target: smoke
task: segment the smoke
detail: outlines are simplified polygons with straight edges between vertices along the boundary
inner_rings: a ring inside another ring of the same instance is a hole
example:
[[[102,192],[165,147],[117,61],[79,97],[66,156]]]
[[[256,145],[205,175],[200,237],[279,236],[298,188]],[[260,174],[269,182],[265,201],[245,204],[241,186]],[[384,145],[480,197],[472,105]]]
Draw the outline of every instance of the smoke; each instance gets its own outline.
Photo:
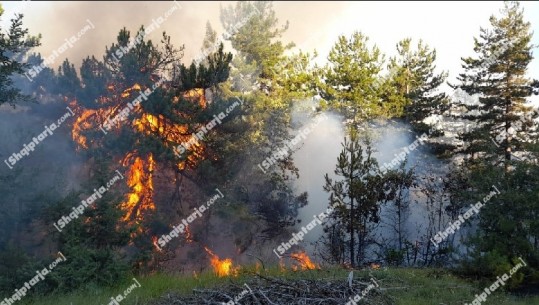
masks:
[[[31,2],[26,3],[24,24],[33,35],[42,34],[42,45],[35,50],[47,57],[62,45],[66,39],[74,35],[90,21],[95,25],[95,29],[90,30],[60,56],[50,68],[56,69],[66,57],[79,68],[83,58],[94,55],[99,59],[103,56],[106,47],[114,43],[119,32],[124,26],[134,34],[142,25],[147,26],[175,5],[169,1],[123,2]],[[334,179],[333,174],[344,136],[343,119],[338,114],[326,113],[328,119],[316,125],[294,156],[295,164],[299,168],[300,176],[295,185],[297,193],[309,192],[309,205],[300,210],[301,227],[313,220],[313,215],[317,215],[327,208],[329,194],[323,190],[325,173]],[[274,7],[281,23],[291,20],[290,27],[283,37],[284,42],[294,41],[300,47],[309,50],[320,45],[327,46],[336,38],[325,26],[336,21],[348,5],[342,2],[317,2],[308,4],[296,2],[275,2]],[[181,8],[173,13],[158,29],[148,37],[158,43],[164,30],[170,35],[172,44],[177,48],[185,44],[184,62],[188,62],[200,53],[207,20],[218,33],[224,32],[219,20],[221,3],[217,2],[180,2]],[[32,189],[36,194],[55,185],[66,185],[49,178],[55,168],[66,169],[57,174],[69,181],[76,181],[74,173],[68,171],[78,163],[68,131],[64,129],[45,141],[39,149],[21,162],[20,166],[39,173],[32,181],[41,187]],[[11,148],[19,148],[28,136],[39,133],[44,122],[60,117],[62,113],[49,112],[43,104],[23,116],[17,116],[16,120],[0,110],[4,143],[10,150],[1,152],[3,157],[12,153]],[[408,126],[397,123],[374,127],[380,134],[374,139],[379,163],[389,162],[403,148],[415,140]],[[317,105],[313,100],[298,104],[294,114],[294,126],[298,129],[312,122],[316,114],[312,108]],[[409,155],[409,165],[423,168],[423,164],[433,163],[436,159],[421,148]],[[322,234],[322,227],[318,226],[304,236],[307,243],[316,241]],[[411,222],[422,221],[424,213],[412,213],[415,217]],[[17,8],[14,3],[4,5],[8,14]],[[23,192],[25,188],[21,187],[9,192],[16,194]],[[31,169],[30,164],[43,166],[39,170]],[[318,31],[313,31],[312,20],[316,21]],[[234,3],[224,3],[221,5],[234,5]],[[217,245],[221,250],[224,245]],[[4,21],[10,17],[4,16]]]
[[[166,31],[171,37],[172,43],[178,48],[182,45],[186,46],[184,59],[188,62],[194,58],[200,53],[205,32],[206,22],[209,21],[218,34],[223,32],[219,17],[221,6],[235,5],[235,2],[189,2],[179,1],[175,3],[170,1],[100,2],[87,1],[75,2],[36,2],[30,1],[24,5],[15,3],[4,3],[5,14],[2,21],[4,26],[16,11],[25,14],[24,24],[32,35],[42,34],[42,45],[34,50],[45,56],[49,56],[64,43],[66,39],[74,35],[87,24],[87,20],[91,21],[96,27],[83,35],[80,40],[58,58],[51,68],[56,69],[64,59],[68,58],[78,67],[86,56],[94,55],[98,58],[102,57],[105,51],[105,47],[116,41],[119,30],[125,27],[133,33],[137,31],[141,25],[147,26],[155,19],[161,17],[176,4],[182,7],[173,12],[157,30],[149,34],[149,38],[156,42],[160,41],[162,32]],[[300,44],[308,39],[304,37],[319,36],[320,33],[315,34],[307,23],[298,20],[298,10],[306,18],[316,18],[319,24],[328,23],[335,18],[344,7],[344,3],[315,3],[307,6],[303,3],[277,3],[273,4],[281,25],[285,24],[287,20],[294,19],[283,38],[284,41],[294,41]],[[314,39],[303,46],[310,48],[314,46]]]
[[[15,116],[7,105],[0,106],[0,135],[2,142],[0,149],[1,164],[0,168],[1,192],[0,205],[2,209],[0,216],[0,251],[10,241],[23,248],[32,250],[34,254],[43,254],[50,250],[47,243],[40,239],[30,238],[29,236],[43,236],[40,232],[47,232],[51,228],[31,225],[40,217],[43,209],[58,201],[72,190],[80,189],[80,183],[84,169],[81,158],[75,154],[74,146],[71,140],[68,122],[74,118],[68,118],[66,122],[43,140],[34,149],[21,159],[10,169],[4,161],[9,159],[12,154],[20,152],[24,145],[32,142],[32,138],[37,136],[44,131],[44,126],[49,126],[67,112],[63,105],[56,104],[37,107],[28,107],[23,111],[15,110]],[[27,234],[32,231],[36,234]]]
[[[325,211],[329,204],[329,194],[322,189],[325,184],[324,174],[328,174],[330,178],[336,178],[334,172],[338,156],[342,149],[342,144],[345,135],[342,117],[331,113],[327,113],[329,119],[319,125],[305,141],[299,150],[294,153],[294,161],[300,171],[300,176],[295,185],[297,193],[308,191],[309,199],[308,205],[300,210],[299,215],[301,222],[296,229],[297,229],[313,220],[313,216]],[[404,148],[416,141],[416,137],[409,124],[396,121],[371,121],[364,132],[372,139],[375,152],[374,156],[380,165],[391,162]],[[418,176],[432,175],[438,177],[442,177],[446,168],[429,150],[427,145],[420,145],[418,148],[407,154],[407,169],[413,168]],[[410,205],[409,216],[404,223],[404,230],[408,232],[411,239],[418,239],[425,231],[427,225],[428,213],[424,197],[416,190],[412,190],[410,197]],[[303,245],[310,255],[316,255],[313,244],[323,235],[323,229],[320,225],[305,235]],[[386,225],[381,225],[373,233],[384,238],[390,238],[394,232]],[[386,222],[394,215],[393,207],[384,205],[381,209],[382,220]],[[293,115],[296,121],[305,122],[305,112],[298,112]]]
[[[380,165],[388,164],[397,159],[398,155],[405,151],[404,148],[409,146],[417,140],[418,135],[413,132],[409,124],[397,121],[383,121],[373,125],[371,128],[371,133],[375,139],[376,157]],[[428,143],[427,142],[406,154],[407,161],[406,170],[413,169],[417,177],[431,176],[440,179],[444,176],[447,170],[447,166],[441,161],[429,150]],[[403,228],[410,238],[414,240],[419,239],[425,232],[428,222],[428,212],[426,204],[426,198],[416,188],[412,187],[409,196],[410,203],[409,210],[403,224]],[[391,228],[392,223],[390,223],[395,216],[395,208],[391,205],[384,205],[381,209],[382,219],[385,219],[386,224],[381,225],[375,233],[386,238],[390,238],[394,233]],[[391,169],[396,169],[399,167],[394,167]]]
[[[182,2],[160,1],[134,2],[85,2],[31,2],[21,11],[25,14],[24,23],[32,35],[42,34],[42,46],[35,49],[46,57],[65,43],[65,39],[74,35],[87,24],[88,19],[95,25],[95,29],[88,31],[69,49],[63,53],[54,64],[54,68],[61,64],[64,58],[68,58],[78,67],[86,56],[94,55],[98,58],[102,57],[105,51],[105,47],[116,41],[116,37],[121,29],[125,27],[132,32],[132,36],[143,24],[146,28],[153,20],[163,16],[169,10],[177,4],[182,8],[173,11],[160,27],[147,36],[155,42],[159,42],[163,31],[170,35],[172,43],[178,48],[184,44],[188,47],[186,51],[186,58],[193,58],[200,50],[204,36],[206,21],[210,20],[214,28],[220,29],[219,18],[219,4],[209,2]],[[15,5],[4,5],[8,14],[14,11],[19,11]],[[3,17],[4,21],[9,18]]]
[[[301,209],[298,216],[301,221],[297,227],[298,229],[307,224],[313,220],[313,215],[318,215],[327,210],[329,194],[322,189],[325,184],[324,174],[328,173],[330,178],[334,178],[333,172],[334,172],[336,161],[342,147],[341,143],[344,136],[343,120],[341,116],[330,112],[324,112],[328,119],[318,123],[293,156],[295,164],[299,168],[300,177],[296,180],[295,187],[297,193],[308,192],[309,200],[308,205]],[[312,122],[316,116],[312,110],[315,106],[315,102],[305,102],[295,108],[293,115],[293,123],[300,126],[304,126]],[[322,226],[317,226],[306,234],[305,233],[304,242],[305,249],[311,254],[315,253],[310,243],[315,242],[323,234],[323,230]]]

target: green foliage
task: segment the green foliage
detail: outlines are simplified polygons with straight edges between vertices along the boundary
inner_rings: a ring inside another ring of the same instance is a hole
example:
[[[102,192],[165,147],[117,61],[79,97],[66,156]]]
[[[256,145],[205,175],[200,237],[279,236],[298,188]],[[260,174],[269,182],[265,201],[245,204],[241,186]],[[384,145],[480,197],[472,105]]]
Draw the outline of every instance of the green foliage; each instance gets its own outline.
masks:
[[[531,128],[535,124],[531,121],[539,116],[535,113],[531,114],[531,108],[526,105],[527,99],[533,92],[533,82],[526,77],[527,68],[532,59],[532,50],[530,24],[524,20],[523,11],[518,2],[506,2],[501,17],[490,16],[491,28],[481,28],[480,38],[474,39],[474,49],[476,57],[463,58],[463,67],[465,72],[459,75],[458,79],[461,83],[459,87],[470,95],[478,94],[479,104],[471,104],[467,101],[462,101],[458,104],[468,110],[464,118],[477,122],[478,128],[462,135],[462,139],[467,143],[464,152],[473,156],[481,155],[483,160],[495,162],[502,162],[506,165],[515,151],[522,150],[525,143],[535,134]],[[499,145],[492,142],[497,141]]]
[[[60,264],[50,276],[54,283],[53,288],[62,291],[71,291],[91,284],[111,286],[125,276],[128,270],[128,260],[119,256],[118,250],[129,242],[129,230],[119,223],[121,215],[118,205],[121,200],[110,193],[105,193],[102,198],[90,205],[79,218],[67,224],[59,235],[59,249],[68,260]],[[42,219],[47,223],[54,222],[73,211],[70,207],[80,204],[81,196],[76,193],[72,193],[49,208],[48,208]],[[96,183],[103,182],[103,178],[92,180]]]
[[[294,45],[292,44],[285,45],[279,40],[289,25],[280,26],[271,2],[263,1],[259,2],[239,2],[234,6],[223,8],[221,12],[221,21],[237,54],[232,62],[233,69],[229,85],[232,94],[243,94],[243,98],[249,97],[244,118],[249,125],[250,132],[246,140],[268,151],[282,145],[289,137],[290,113],[296,101],[310,97],[314,91],[314,77],[309,66],[310,60],[310,54],[302,53],[288,57],[283,53]]]
[[[38,93],[43,94],[49,91],[54,94],[59,92],[56,90],[57,82],[57,76],[55,72],[52,68],[45,66],[41,72],[35,76],[32,80],[29,85],[29,91]],[[29,67],[39,66],[43,63],[44,59],[39,53],[33,53],[28,56],[27,63]],[[26,76],[21,81],[27,82]]]
[[[405,251],[404,249],[400,250],[395,248],[389,248],[384,251],[384,259],[387,264],[391,266],[399,266],[403,264],[404,262],[405,255]]]
[[[84,84],[84,89],[76,91],[74,92],[79,92],[78,102],[86,108],[93,109],[97,108],[99,106],[95,102],[99,97],[106,94],[107,85],[112,81],[112,71],[106,68],[105,63],[97,60],[94,56],[83,59],[80,71],[80,82]],[[76,82],[75,75],[72,75],[73,79],[72,82]]]
[[[21,75],[25,72],[25,69],[30,68],[29,64],[23,61],[24,57],[28,51],[32,48],[40,45],[39,41],[41,37],[28,36],[28,29],[23,28],[22,22],[23,18],[23,14],[17,14],[11,21],[9,29],[0,28],[0,104],[7,103],[13,106],[17,103],[32,100],[29,96],[22,94],[20,89],[15,87],[12,76]],[[0,12],[0,18],[4,12],[3,8]]]
[[[427,126],[422,121],[431,115],[436,114],[441,115],[447,108],[448,102],[445,93],[436,92],[440,85],[444,83],[447,76],[446,72],[438,74],[435,73],[435,69],[436,51],[431,49],[420,40],[415,50],[412,47],[412,40],[408,38],[400,41],[397,45],[397,56],[391,58],[387,68],[390,72],[389,77],[384,85],[387,106],[392,107],[387,111],[394,116],[405,116],[409,122],[421,132],[424,132]]]
[[[81,84],[75,68],[74,64],[70,63],[68,59],[65,59],[61,66],[58,68],[57,79],[57,91],[66,93],[65,95],[71,98],[78,96],[78,93],[81,89]]]
[[[9,246],[0,250],[0,260],[3,264],[0,264],[0,291],[2,295],[8,295],[10,296],[14,293],[15,289],[19,289],[24,283],[35,276],[37,270],[42,270],[43,267],[39,261],[28,256],[23,249]],[[35,287],[35,291],[31,291],[34,293],[37,291],[43,291],[44,289],[43,285]]]
[[[482,280],[483,285],[488,285],[488,283],[496,280],[496,277],[500,277],[505,274],[509,275],[510,271],[517,264],[512,264],[510,260],[507,256],[503,255],[496,251],[486,253],[482,257],[477,257],[471,261],[464,261],[459,270],[462,275],[471,277]],[[515,288],[523,284],[524,276],[523,270],[520,270],[511,277],[506,284],[506,289]]]
[[[461,88],[469,94],[479,94],[479,104],[466,104],[467,111],[475,110],[479,112],[465,116],[478,124],[477,128],[466,133],[462,137],[468,144],[463,151],[472,156],[464,162],[470,187],[464,191],[469,197],[478,200],[490,192],[494,185],[501,193],[488,201],[479,214],[478,231],[470,237],[468,242],[472,250],[470,260],[464,263],[465,272],[477,274],[492,279],[504,272],[520,257],[529,265],[512,278],[511,288],[521,285],[533,285],[537,280],[537,276],[539,252],[537,222],[539,184],[537,160],[537,135],[533,128],[535,124],[533,120],[538,114],[530,114],[531,109],[525,105],[528,97],[532,94],[532,82],[525,77],[527,67],[532,60],[530,23],[523,21],[523,12],[518,2],[506,2],[501,17],[492,16],[490,20],[491,28],[481,30],[480,38],[475,40],[474,50],[477,54],[477,58],[463,58],[465,72],[459,76]],[[523,159],[513,157],[515,152],[523,153]]]
[[[336,207],[332,213],[330,222],[326,224],[325,232],[329,234],[329,244],[346,244],[337,248],[333,247],[333,251],[347,247],[349,254],[348,258],[351,266],[356,266],[363,261],[367,245],[366,241],[369,233],[368,222],[378,223],[379,219],[380,204],[386,197],[383,191],[384,187],[384,179],[380,172],[377,161],[373,156],[373,150],[369,140],[365,140],[365,150],[361,145],[359,136],[355,130],[351,130],[349,138],[345,138],[342,151],[338,156],[335,174],[339,179],[331,179],[326,173],[324,190],[330,193],[330,206]],[[344,259],[345,253],[333,253],[334,259]]]
[[[373,118],[379,116],[385,115],[380,93],[380,88],[378,78],[384,62],[383,56],[380,51],[376,46],[369,48],[368,43],[368,38],[360,32],[356,32],[348,39],[344,36],[339,36],[338,40],[331,50],[328,57],[329,64],[321,72],[322,81],[320,91],[321,96],[331,104],[334,108],[339,110],[346,118],[356,122]]]
[[[474,168],[470,177],[472,188],[477,200],[492,190],[492,184],[499,189],[500,193],[489,200],[479,215],[479,231],[468,240],[472,250],[470,260],[464,263],[465,272],[470,273],[481,270],[478,275],[493,279],[501,274],[499,269],[508,270],[507,266],[520,257],[527,262],[528,267],[521,271],[521,276],[513,278],[513,284],[531,285],[538,280],[534,276],[539,270],[539,248],[537,242],[539,238],[537,227],[537,220],[539,185],[538,175],[539,171],[537,165],[522,163],[516,163],[508,173],[502,168],[490,165]],[[522,277],[525,273],[527,278]]]

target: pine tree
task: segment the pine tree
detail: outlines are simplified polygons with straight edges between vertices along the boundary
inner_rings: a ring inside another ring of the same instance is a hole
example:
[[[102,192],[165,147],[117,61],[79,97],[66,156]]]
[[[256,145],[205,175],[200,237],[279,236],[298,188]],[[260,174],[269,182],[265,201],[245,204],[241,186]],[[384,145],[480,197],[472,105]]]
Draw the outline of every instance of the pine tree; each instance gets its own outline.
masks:
[[[477,56],[462,59],[465,72],[459,75],[458,79],[461,83],[459,87],[470,95],[478,95],[479,103],[469,103],[469,101],[461,101],[461,105],[465,107],[468,111],[464,118],[475,121],[478,128],[462,135],[462,139],[467,143],[464,152],[472,156],[505,164],[506,170],[515,151],[522,151],[533,127],[533,119],[537,118],[537,113],[532,113],[530,107],[526,105],[527,99],[533,92],[533,82],[526,77],[527,68],[533,58],[531,41],[532,35],[529,22],[524,21],[523,11],[518,2],[506,2],[501,17],[490,16],[491,28],[481,28],[480,37],[474,39],[474,50]]]
[[[74,66],[68,59],[65,59],[61,66],[58,68],[57,79],[57,90],[63,93],[63,95],[72,98],[78,95],[81,88],[81,83]]]
[[[283,75],[277,73],[287,60],[284,52],[294,44],[284,44],[280,39],[288,27],[288,23],[280,26],[271,2],[266,0],[260,2],[239,2],[234,6],[226,7],[221,10],[221,20],[226,32],[224,35],[226,39],[230,40],[232,47],[238,52],[232,64],[235,68],[231,75],[231,90],[236,93],[252,96],[245,118],[251,124],[249,140],[259,145],[271,146],[267,150],[275,149],[289,138],[288,128],[290,123],[290,113],[293,103],[291,94],[283,90]]]
[[[326,173],[324,190],[330,193],[330,206],[336,208],[331,216],[332,222],[325,230],[333,236],[333,240],[338,239],[346,242],[346,247],[349,253],[350,265],[354,267],[364,260],[366,247],[368,246],[367,240],[369,233],[369,223],[379,221],[379,213],[380,203],[384,199],[383,184],[383,179],[379,172],[377,161],[372,155],[374,151],[367,140],[365,148],[361,147],[359,136],[356,131],[352,131],[349,138],[345,138],[341,152],[334,172],[340,179],[331,179]],[[339,232],[331,232],[335,228],[339,228]]]
[[[537,126],[533,120],[538,116],[527,104],[529,95],[533,94],[536,83],[526,77],[527,68],[532,59],[530,23],[523,20],[524,13],[518,2],[506,2],[500,17],[490,16],[491,29],[481,29],[480,39],[475,39],[474,51],[478,54],[476,58],[471,57],[463,59],[465,72],[458,77],[461,82],[460,87],[469,94],[478,96],[478,103],[462,103],[470,112],[463,117],[473,120],[477,123],[477,128],[461,136],[469,144],[462,150],[472,156],[463,163],[470,186],[464,193],[470,198],[480,200],[495,188],[499,193],[488,201],[479,215],[478,230],[468,241],[471,251],[470,259],[464,262],[465,273],[494,278],[501,275],[521,258],[528,262],[528,270],[512,277],[508,286],[513,287],[523,284],[533,285],[536,281],[538,272],[539,240],[537,229],[537,195],[539,191],[537,176]],[[515,158],[514,152],[521,152],[522,158]]]
[[[52,68],[48,67],[44,67],[43,70],[32,79],[32,82],[30,82],[29,89],[30,92],[40,94],[44,94],[48,92],[54,94],[58,93],[56,89],[57,83],[57,77],[55,72]],[[28,56],[27,63],[31,67],[35,66],[39,66],[45,61],[41,54],[37,53],[33,53]],[[25,76],[21,81],[28,81]]]
[[[399,42],[396,47],[398,55],[391,58],[388,68],[391,74],[385,87],[389,92],[387,95],[387,104],[391,109],[390,113],[395,116],[403,116],[420,132],[424,132],[428,130],[428,126],[422,121],[426,118],[434,114],[442,114],[447,108],[447,98],[444,92],[436,92],[440,85],[444,83],[447,76],[445,72],[438,74],[435,73],[435,69],[436,51],[431,49],[420,40],[415,50],[412,47],[412,40],[408,38]]]
[[[383,61],[383,56],[380,51],[376,46],[369,48],[368,43],[368,37],[359,32],[355,32],[348,40],[345,36],[340,36],[337,42],[332,48],[328,57],[329,65],[324,68],[322,74],[322,82],[320,90],[321,96],[342,113],[347,118],[356,122],[384,115],[381,100],[381,96],[378,90],[378,75],[382,69]]]
[[[212,27],[209,21],[207,21],[206,26],[206,33],[203,42],[201,50],[203,52],[206,50],[213,48],[217,42],[217,34],[216,32]]]
[[[242,58],[248,66],[254,63],[258,66],[260,73],[260,89],[266,89],[271,90],[272,85],[271,80],[278,76],[275,73],[273,68],[283,59],[283,54],[285,50],[291,48],[293,44],[284,45],[279,39],[288,28],[288,21],[283,27],[278,27],[278,20],[275,15],[271,1],[262,1],[252,2],[246,1],[244,2],[238,2],[235,7],[226,7],[221,10],[221,20],[224,28],[233,48],[238,51],[238,56]]]
[[[385,188],[388,198],[392,198],[388,203],[392,204],[391,211],[395,213],[388,218],[386,224],[391,232],[394,233],[395,238],[387,242],[383,243],[384,254],[384,258],[388,263],[398,265],[402,263],[406,257],[408,264],[415,264],[417,257],[417,253],[409,240],[409,235],[406,226],[410,211],[410,188],[416,185],[415,181],[417,178],[414,169],[406,170],[407,160],[404,160],[397,169],[388,171],[385,177]]]
[[[83,59],[80,71],[80,80],[84,85],[84,89],[80,93],[78,102],[82,104],[86,108],[96,108],[97,106],[95,102],[100,96],[106,95],[107,85],[112,82],[112,73],[106,68],[104,63],[98,60],[94,56]]]
[[[226,183],[248,194],[249,200],[243,201],[247,205],[251,205],[258,220],[264,222],[263,237],[271,238],[283,233],[286,228],[297,223],[298,208],[306,204],[306,194],[296,195],[289,182],[289,172],[297,176],[298,171],[293,162],[291,153],[279,161],[265,173],[259,170],[257,165],[274,152],[285,146],[287,140],[291,140],[291,112],[297,99],[302,99],[311,93],[313,88],[302,84],[311,77],[309,69],[309,56],[303,53],[296,56],[287,57],[284,52],[294,44],[284,44],[280,39],[288,27],[288,22],[281,26],[270,1],[252,2],[246,1],[221,9],[221,20],[226,33],[222,36],[231,42],[232,47],[237,51],[233,59],[229,82],[223,88],[224,96],[241,98],[244,102],[241,113],[233,118],[223,129],[228,129],[217,141],[226,158],[222,160],[226,165],[226,174],[222,167],[214,169],[232,178]],[[256,169],[246,175],[244,169],[250,167]],[[236,171],[241,174],[232,175]]]
[[[80,217],[67,225],[59,236],[58,249],[69,259],[59,266],[54,277],[56,288],[61,291],[70,291],[82,287],[91,283],[106,286],[114,285],[127,274],[129,267],[129,260],[121,257],[119,249],[128,245],[130,237],[130,232],[126,225],[120,222],[122,213],[118,207],[122,197],[106,192],[102,197],[86,209]],[[54,223],[63,216],[72,212],[73,203],[81,202],[77,193],[72,193],[48,210],[56,210],[48,213]],[[101,172],[89,180],[97,185],[106,185],[106,181],[111,178],[105,178]]]
[[[13,81],[12,76],[20,75],[24,74],[25,70],[31,68],[29,64],[24,62],[24,58],[30,49],[40,45],[39,41],[41,36],[34,37],[28,35],[28,29],[23,28],[22,22],[23,18],[23,14],[17,14],[11,21],[10,29],[4,29],[0,27],[0,104],[7,103],[13,106],[17,103],[32,100],[29,96],[22,94],[20,89],[16,88]],[[3,15],[4,11],[0,5],[0,17]]]

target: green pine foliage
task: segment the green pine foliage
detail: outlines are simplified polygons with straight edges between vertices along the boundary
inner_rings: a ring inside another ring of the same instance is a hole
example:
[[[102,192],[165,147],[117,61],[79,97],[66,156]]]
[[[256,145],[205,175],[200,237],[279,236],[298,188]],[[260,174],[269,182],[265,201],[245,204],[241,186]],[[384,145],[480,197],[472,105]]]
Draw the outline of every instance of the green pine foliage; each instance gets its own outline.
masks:
[[[40,45],[40,36],[28,36],[28,29],[24,28],[22,22],[23,18],[23,14],[18,14],[12,19],[8,29],[0,28],[0,104],[7,103],[13,106],[18,103],[22,102],[26,102],[31,100],[30,96],[23,94],[20,89],[14,86],[13,76],[23,75],[31,66],[26,62],[25,57],[28,51],[32,48]],[[0,17],[3,15],[4,11],[0,6]]]

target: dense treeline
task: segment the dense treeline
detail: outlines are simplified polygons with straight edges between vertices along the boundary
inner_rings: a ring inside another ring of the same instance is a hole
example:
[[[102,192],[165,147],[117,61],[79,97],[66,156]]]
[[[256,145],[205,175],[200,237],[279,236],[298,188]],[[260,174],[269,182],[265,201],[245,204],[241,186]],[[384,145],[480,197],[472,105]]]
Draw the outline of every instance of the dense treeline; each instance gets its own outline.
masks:
[[[518,2],[507,2],[500,16],[490,18],[491,27],[482,30],[473,47],[477,57],[462,58],[464,72],[453,87],[478,99],[474,104],[468,99],[453,99],[441,90],[449,74],[436,70],[436,51],[422,41],[415,42],[408,38],[396,43],[397,55],[386,61],[381,51],[361,32],[337,38],[324,67],[311,64],[311,53],[286,54],[294,45],[280,40],[288,25],[281,26],[270,2],[239,2],[221,9],[221,22],[227,33],[220,38],[208,22],[200,59],[187,64],[183,59],[184,46],[173,46],[165,32],[159,44],[144,38],[143,26],[135,33],[121,28],[116,41],[105,47],[103,59],[87,56],[78,70],[67,58],[57,70],[46,67],[28,85],[23,74],[30,67],[44,62],[40,54],[31,53],[31,48],[39,45],[39,37],[29,36],[20,16],[13,20],[7,34],[0,33],[0,102],[20,107],[36,100],[27,110],[51,121],[68,105],[76,115],[64,136],[74,139],[70,147],[80,158],[76,185],[61,182],[68,171],[53,173],[56,188],[36,188],[19,196],[22,180],[40,177],[36,167],[20,165],[12,171],[0,174],[3,211],[0,215],[0,291],[11,292],[51,258],[45,255],[60,251],[68,258],[35,292],[68,291],[91,284],[112,285],[129,273],[143,273],[159,270],[176,249],[194,240],[205,245],[219,229],[214,225],[225,218],[240,250],[287,237],[288,230],[298,223],[298,210],[308,203],[308,194],[295,194],[291,181],[301,175],[290,155],[281,158],[265,173],[257,165],[293,138],[292,111],[306,100],[316,100],[319,109],[339,113],[347,121],[347,135],[335,169],[336,180],[326,175],[324,190],[328,193],[330,205],[338,205],[333,214],[326,220],[321,255],[328,262],[359,267],[374,260],[388,265],[435,266],[457,266],[463,274],[494,279],[522,259],[529,264],[520,277],[512,278],[511,288],[539,282],[539,183],[537,115],[526,101],[539,90],[538,81],[527,79],[527,67],[533,58],[530,27]],[[409,122],[417,136],[451,166],[446,176],[419,176],[402,156],[393,168],[382,168],[374,156],[372,142],[364,128],[367,122],[378,118]],[[227,205],[213,207],[201,225],[192,225],[191,239],[181,240],[163,251],[156,251],[152,238],[168,232],[171,224],[190,214],[191,209],[218,188],[226,194]],[[117,170],[128,166],[127,176],[141,164],[147,168],[138,182],[126,181],[108,192],[60,233],[52,225],[97,186],[106,185]],[[499,191],[474,219],[461,225],[474,227],[463,244],[436,235],[494,189]],[[419,189],[430,211],[426,233],[414,241],[402,226],[413,203],[411,189]],[[436,145],[436,139],[444,136],[444,129],[431,125],[427,119],[435,115],[461,121],[472,127],[459,134],[464,145]],[[372,234],[383,220],[382,207],[390,207],[393,237],[385,239]],[[183,145],[217,116],[219,125],[206,128],[197,145]],[[42,231],[47,232],[36,240],[21,242],[20,237]],[[129,112],[126,106],[143,93],[145,97]],[[222,39],[229,40],[233,49],[226,51]],[[111,120],[125,112],[125,119]],[[2,155],[13,153],[2,147]],[[122,49],[122,57],[113,56]]]

